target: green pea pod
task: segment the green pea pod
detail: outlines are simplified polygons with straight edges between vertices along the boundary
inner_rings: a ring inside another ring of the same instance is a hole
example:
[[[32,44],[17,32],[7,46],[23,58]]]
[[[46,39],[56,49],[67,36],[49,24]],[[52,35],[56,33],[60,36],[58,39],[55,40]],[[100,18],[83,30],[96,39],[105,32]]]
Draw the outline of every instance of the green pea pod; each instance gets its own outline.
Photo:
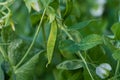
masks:
[[[51,28],[48,40],[47,45],[47,55],[48,61],[47,65],[51,63],[52,58],[54,50],[56,40],[57,36],[57,25],[56,21],[53,21],[51,25]]]

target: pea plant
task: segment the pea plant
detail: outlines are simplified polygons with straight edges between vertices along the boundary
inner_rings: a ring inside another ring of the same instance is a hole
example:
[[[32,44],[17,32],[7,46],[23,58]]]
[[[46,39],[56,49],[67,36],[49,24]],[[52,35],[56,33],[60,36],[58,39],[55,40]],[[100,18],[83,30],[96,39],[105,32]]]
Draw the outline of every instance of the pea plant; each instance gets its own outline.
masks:
[[[120,1],[117,0],[113,4],[113,0],[105,1],[107,0],[84,0],[86,1],[78,0],[0,0],[0,34],[1,32],[0,39],[0,80],[120,80],[120,18],[119,9]],[[103,8],[107,9],[109,10],[105,12]],[[111,13],[108,12],[115,12],[115,14]],[[97,9],[100,9],[98,13]]]

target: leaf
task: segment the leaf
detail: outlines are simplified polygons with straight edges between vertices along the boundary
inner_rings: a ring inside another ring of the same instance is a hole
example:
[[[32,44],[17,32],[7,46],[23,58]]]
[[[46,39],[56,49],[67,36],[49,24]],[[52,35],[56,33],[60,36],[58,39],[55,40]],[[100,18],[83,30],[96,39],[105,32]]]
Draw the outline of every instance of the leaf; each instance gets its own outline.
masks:
[[[67,58],[72,58],[76,56],[73,54],[79,50],[79,46],[77,45],[78,44],[71,40],[62,40],[59,44],[59,49],[63,56]]]
[[[93,35],[90,35],[82,39],[79,45],[81,51],[82,50],[87,50],[92,48],[98,45],[103,43],[102,37],[96,34],[91,34]]]
[[[0,80],[4,80],[4,75],[3,71],[1,67],[3,60],[3,58],[0,52]]]
[[[57,0],[52,0],[49,5],[49,6],[53,7],[56,11],[59,7],[59,1]]]
[[[1,35],[3,42],[7,42],[6,43],[10,42],[16,38],[16,34],[15,33],[10,26],[8,27],[6,27],[2,28]]]
[[[82,60],[68,60],[66,61],[65,61],[61,63],[58,65],[57,64],[57,69],[72,70],[78,69],[83,67],[84,65]]]
[[[39,57],[39,55],[44,51],[42,51],[40,52],[35,55],[28,61],[19,68],[16,70],[15,71],[16,79],[14,80],[33,80],[34,69],[36,65],[37,61],[38,63]]]
[[[40,7],[38,1],[31,3],[32,8],[36,11],[39,12],[40,11]]]
[[[55,17],[55,10],[51,7],[49,6],[47,11],[49,18],[49,22],[52,23],[54,21]]]
[[[39,12],[40,10],[40,6],[38,2],[38,0],[24,0],[25,3],[27,7],[29,12],[31,12],[31,7],[35,10]]]
[[[85,27],[89,24],[94,21],[97,21],[95,20],[87,20],[89,21],[84,21],[76,24],[72,26],[68,27],[68,30],[76,30],[81,29]]]
[[[74,73],[70,78],[69,76],[69,80],[84,80],[80,78],[83,77],[79,75],[81,75],[81,72],[77,71],[79,72]]]
[[[115,40],[116,39],[120,40],[120,22],[118,22],[114,24],[113,25],[111,29],[115,36]]]
[[[79,46],[77,45],[78,44],[71,40],[64,40],[60,42],[59,45],[59,49],[64,51],[68,51],[72,53],[74,53],[78,51],[79,50]]]
[[[116,50],[118,51],[115,51],[112,55],[115,60],[120,60],[120,50]]]
[[[50,62],[51,62],[54,50],[56,40],[57,36],[57,24],[55,20],[51,25],[51,29],[48,40],[47,47],[47,52],[48,64],[50,64]]]
[[[36,26],[39,22],[41,18],[42,15],[41,10],[40,12],[36,12],[31,14],[30,18],[32,25],[32,26]]]
[[[27,47],[25,47],[25,42],[24,44],[23,40],[19,39],[16,39],[12,41],[8,47],[8,57],[10,61],[12,64],[12,65],[16,65],[19,61],[20,59],[21,61],[22,56],[23,58],[24,52],[25,51]]]
[[[49,3],[47,3],[53,0],[48,0],[50,1],[46,0],[40,0],[40,1],[45,9],[46,5],[47,7]]]
[[[52,72],[54,73],[55,80],[85,80],[82,78],[84,77],[79,75],[82,75],[83,71],[83,69],[75,70],[60,70],[56,69]]]

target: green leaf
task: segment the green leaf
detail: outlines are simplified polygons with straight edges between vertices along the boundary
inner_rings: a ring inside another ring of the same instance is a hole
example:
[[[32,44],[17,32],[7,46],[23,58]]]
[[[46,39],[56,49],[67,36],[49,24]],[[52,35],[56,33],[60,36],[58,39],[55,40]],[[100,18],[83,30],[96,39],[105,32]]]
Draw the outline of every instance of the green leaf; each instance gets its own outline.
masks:
[[[2,28],[1,34],[2,40],[2,41],[7,43],[10,42],[16,38],[15,32],[14,32],[10,26]]]
[[[42,14],[41,10],[40,12],[35,12],[31,14],[30,19],[33,27],[34,26],[38,25],[38,24],[41,18]]]
[[[47,10],[47,11],[49,18],[49,22],[52,23],[54,21],[55,17],[55,10],[51,7],[49,6]]]
[[[4,80],[4,75],[3,71],[1,67],[3,60],[3,58],[0,52],[0,80]]]
[[[83,70],[82,69],[74,70],[61,70],[55,69],[53,73],[54,73],[55,80],[85,80],[82,78],[84,77],[79,75],[83,75],[82,72],[83,74]]]
[[[49,3],[48,2],[52,0],[47,1],[49,0],[40,0],[40,1],[45,9],[46,5],[47,7]]]
[[[82,29],[92,22],[97,20],[87,20],[89,21],[84,21],[76,24],[72,26],[68,27],[68,30],[75,30]]]
[[[69,80],[82,80],[81,77],[83,76],[80,76],[81,74],[79,71],[73,74],[73,75],[69,77]]]
[[[72,58],[76,56],[73,54],[79,50],[79,46],[77,45],[78,44],[71,40],[62,40],[59,44],[59,49],[63,56],[67,58]]]
[[[72,70],[73,70],[81,68],[84,66],[83,61],[79,60],[69,60],[65,61],[61,63],[58,65],[57,64],[57,69]]]
[[[50,6],[54,8],[56,10],[58,10],[59,6],[59,1],[57,0],[52,0],[49,5]]]
[[[115,51],[112,55],[115,60],[120,60],[120,50],[116,50],[118,51]]]
[[[12,65],[16,65],[19,61],[19,59],[20,61],[22,57],[23,57],[25,49],[26,51],[25,45],[23,41],[24,40],[18,39],[16,39],[12,41],[8,47],[8,57],[10,61],[12,64]]]
[[[38,11],[40,11],[40,6],[38,2],[38,0],[24,0],[25,3],[27,7],[29,12],[31,11],[31,7],[36,11],[40,12]]]
[[[54,50],[56,40],[57,36],[57,24],[55,20],[51,25],[51,29],[48,40],[47,45],[47,52],[48,64],[50,64],[50,62],[51,62]]]
[[[14,80],[33,80],[34,71],[36,64],[39,60],[39,55],[43,52],[40,52],[35,55],[28,61],[19,68],[16,70],[15,71],[16,79]]]
[[[120,40],[120,22],[113,24],[112,28],[111,29],[115,36],[115,40],[116,39]]]
[[[103,41],[102,37],[96,34],[91,34],[93,35],[90,35],[82,39],[79,45],[81,51],[82,50],[87,50],[92,48],[98,45],[103,43]]]
[[[74,53],[78,51],[79,50],[79,46],[77,45],[78,44],[71,40],[64,40],[60,42],[59,45],[59,49],[63,51],[68,51],[72,53]]]

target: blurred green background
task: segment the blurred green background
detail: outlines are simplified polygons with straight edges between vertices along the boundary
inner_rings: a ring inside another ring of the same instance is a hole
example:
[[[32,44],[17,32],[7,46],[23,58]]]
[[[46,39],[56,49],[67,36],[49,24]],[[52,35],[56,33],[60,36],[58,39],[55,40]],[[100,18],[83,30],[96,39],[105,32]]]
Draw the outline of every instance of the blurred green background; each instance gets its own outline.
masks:
[[[86,27],[83,29],[79,31],[82,35],[82,37],[89,35],[94,33],[102,35],[103,34],[107,35],[108,34],[112,34],[111,30],[111,26],[116,22],[120,22],[120,0],[73,0],[73,6],[71,11],[69,15],[66,17],[65,22],[65,23],[68,27],[80,22],[93,19],[97,19],[97,21],[94,21],[87,26],[89,27]],[[56,65],[64,60],[66,60],[66,58],[64,58],[59,54],[60,52],[55,49],[55,53],[51,64],[46,68],[47,59],[45,55],[43,53],[41,56],[39,62],[36,66],[34,78],[36,79],[34,80],[82,80],[83,78],[83,76],[81,76],[83,71],[82,69],[68,71],[66,70],[58,70],[56,69]],[[37,25],[37,23],[32,25],[33,21],[37,22],[40,20],[35,19],[33,15],[38,13],[36,13],[33,9],[30,14],[24,2],[24,0],[15,0],[15,2],[10,7],[12,11],[12,18],[15,24],[15,32],[17,35],[25,40],[30,41],[28,40],[32,41]],[[43,47],[44,40],[42,38],[42,33],[41,31],[35,45],[38,47],[44,48]],[[90,55],[93,53],[92,56],[96,56],[96,52],[99,53],[102,49],[95,48],[95,50],[94,49],[93,49],[89,51]],[[98,60],[99,56],[103,56],[101,55],[103,54],[99,55],[95,58],[92,60],[97,60],[102,63],[103,62],[105,62],[107,58],[106,57],[106,56],[100,58],[100,60]],[[61,1],[60,6],[62,12],[64,12],[65,8],[66,7],[64,3],[62,3],[62,0],[58,0]],[[46,28],[46,32],[48,36],[49,33],[49,28],[50,24],[48,23],[45,24]],[[42,15],[35,15],[39,17]],[[108,52],[109,54],[109,49]],[[60,39],[59,37],[58,39]],[[106,59],[104,59],[105,57]],[[113,65],[115,64],[111,64]],[[114,67],[116,66],[112,66]],[[109,62],[110,64],[110,61]],[[76,76],[78,77],[75,77]]]

